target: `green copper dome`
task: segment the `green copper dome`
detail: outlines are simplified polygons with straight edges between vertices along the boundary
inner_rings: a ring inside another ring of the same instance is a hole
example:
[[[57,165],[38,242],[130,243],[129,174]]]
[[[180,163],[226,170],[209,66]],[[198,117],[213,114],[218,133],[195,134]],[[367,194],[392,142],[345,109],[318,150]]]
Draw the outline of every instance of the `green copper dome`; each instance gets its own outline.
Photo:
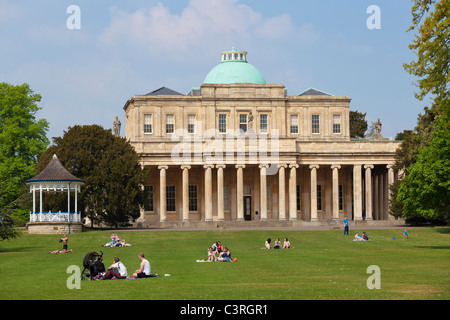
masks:
[[[247,62],[247,52],[234,50],[222,52],[222,60],[220,64],[216,66],[209,72],[205,78],[204,83],[224,84],[241,83],[266,84],[266,81],[260,71],[254,66]]]

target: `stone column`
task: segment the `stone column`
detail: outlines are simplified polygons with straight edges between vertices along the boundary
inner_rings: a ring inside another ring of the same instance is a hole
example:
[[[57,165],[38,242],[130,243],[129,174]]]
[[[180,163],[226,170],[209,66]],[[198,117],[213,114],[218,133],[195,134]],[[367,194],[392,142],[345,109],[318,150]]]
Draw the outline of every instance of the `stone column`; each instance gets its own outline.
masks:
[[[289,167],[290,167],[289,186],[289,220],[297,220],[297,200],[296,187],[297,183],[296,174],[296,169],[300,166],[297,164],[290,164]]]
[[[373,220],[373,216],[372,201],[373,203],[372,196],[372,180],[371,169],[375,168],[374,167],[373,165],[366,165],[364,166],[365,170],[365,189],[366,195],[365,193],[366,220]]]
[[[338,170],[342,167],[339,165],[333,165],[331,166],[332,172],[332,214],[333,218],[332,219],[336,221],[339,220],[339,176],[338,178],[339,173]]]
[[[379,212],[379,198],[378,187],[379,181],[378,174],[376,174],[374,175],[373,194],[373,198],[374,196],[373,203],[373,211],[374,211],[373,215],[373,219],[378,220],[380,219]]]
[[[213,220],[212,213],[212,171],[213,165],[204,165],[205,171],[205,201],[205,221],[211,221]]]
[[[394,165],[390,164],[388,166],[387,164],[388,174],[388,178],[387,176],[388,184],[388,211],[389,209],[390,201],[392,197],[390,187],[394,182],[394,173],[393,166]],[[388,213],[388,220],[394,220],[395,218],[395,217]]]
[[[182,216],[183,222],[185,222],[189,221],[189,174],[188,170],[192,167],[188,165],[182,165],[181,168],[183,170],[182,175],[182,210],[183,208]]]
[[[168,166],[157,166],[160,171],[160,222],[164,222],[167,221],[166,214],[166,171],[168,168]]]
[[[361,169],[361,165],[354,165],[353,170],[353,183],[354,205],[354,220],[362,220],[362,188]]]
[[[267,220],[267,179],[266,170],[268,167],[268,165],[264,164],[260,165],[259,164],[260,172],[260,202],[261,220]]]
[[[310,193],[311,213],[311,221],[318,221],[317,212],[317,170],[319,167],[319,165],[310,165],[309,168],[311,169],[310,178],[310,185],[311,189]]]
[[[224,218],[224,186],[223,169],[227,166],[223,164],[219,165],[216,165],[217,171],[217,194],[218,200],[217,204],[218,210],[218,220],[223,222]]]
[[[236,165],[237,171],[237,202],[237,221],[243,221],[244,219],[244,210],[243,205],[244,201],[243,196],[243,170],[245,167],[245,165]]]
[[[384,220],[384,177],[383,173],[380,173],[379,175],[378,186],[378,198],[379,218],[380,220]]]
[[[279,172],[278,170],[279,178],[279,189],[278,193],[279,195],[279,220],[283,220],[282,221],[286,220],[286,212],[285,203],[286,205],[285,196],[285,189],[286,191],[285,184],[285,169],[287,165],[283,164],[285,165],[279,165]]]

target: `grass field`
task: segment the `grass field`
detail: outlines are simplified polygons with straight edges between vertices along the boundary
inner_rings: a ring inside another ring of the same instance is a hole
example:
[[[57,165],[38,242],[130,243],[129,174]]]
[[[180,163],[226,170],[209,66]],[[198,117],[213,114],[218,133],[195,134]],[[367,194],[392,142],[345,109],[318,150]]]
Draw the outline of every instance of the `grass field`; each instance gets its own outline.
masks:
[[[105,299],[214,300],[231,299],[235,300],[370,299],[450,299],[450,228],[418,228],[409,230],[409,239],[405,239],[401,229],[367,230],[371,242],[354,242],[352,236],[344,236],[342,230],[317,231],[116,231],[120,237],[131,243],[132,247],[112,248],[101,248],[109,239],[112,231],[86,231],[80,234],[69,234],[69,247],[75,252],[70,254],[48,254],[49,250],[61,249],[58,235],[30,235],[25,232],[20,238],[0,242],[0,299],[68,299]],[[102,250],[104,254],[105,266],[109,266],[116,255],[132,272],[139,266],[138,253],[143,251],[150,261],[153,273],[171,276],[137,280],[81,281],[81,288],[69,290],[66,284],[68,277],[67,266],[76,265],[83,269],[82,262],[86,252]],[[196,260],[205,258],[208,247],[216,240],[229,247],[233,258],[237,258],[238,262],[220,263],[197,263]],[[288,237],[295,249],[269,250],[262,249],[267,237],[274,239]],[[381,270],[381,289],[368,289],[366,283],[369,275],[366,268],[376,264]]]

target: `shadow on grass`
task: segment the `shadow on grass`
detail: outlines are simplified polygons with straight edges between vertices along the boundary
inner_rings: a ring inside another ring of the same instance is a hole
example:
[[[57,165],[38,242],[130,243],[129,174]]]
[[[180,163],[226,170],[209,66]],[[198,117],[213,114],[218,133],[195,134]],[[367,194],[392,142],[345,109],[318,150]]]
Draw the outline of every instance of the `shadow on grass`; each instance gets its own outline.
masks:
[[[424,249],[442,249],[446,250],[444,249],[450,250],[450,246],[415,246],[415,248]]]

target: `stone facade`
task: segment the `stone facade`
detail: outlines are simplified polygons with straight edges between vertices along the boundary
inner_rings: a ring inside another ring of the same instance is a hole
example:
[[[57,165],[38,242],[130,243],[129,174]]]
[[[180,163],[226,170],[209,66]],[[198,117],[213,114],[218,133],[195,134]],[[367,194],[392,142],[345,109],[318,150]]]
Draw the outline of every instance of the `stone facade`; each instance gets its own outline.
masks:
[[[79,222],[74,222],[69,224],[69,222],[29,222],[27,224],[28,234],[67,234],[78,233],[82,232],[83,223]]]
[[[349,97],[332,95],[313,89],[297,96],[288,96],[285,87],[280,84],[229,83],[223,84],[206,83],[184,95],[163,87],[147,95],[135,95],[124,104],[126,119],[126,137],[142,157],[142,165],[151,169],[145,187],[151,196],[138,222],[141,227],[169,223],[194,223],[218,221],[293,222],[326,222],[342,220],[346,216],[356,221],[389,220],[388,207],[388,186],[396,179],[392,167],[399,142],[386,140],[351,140],[349,122]]]

